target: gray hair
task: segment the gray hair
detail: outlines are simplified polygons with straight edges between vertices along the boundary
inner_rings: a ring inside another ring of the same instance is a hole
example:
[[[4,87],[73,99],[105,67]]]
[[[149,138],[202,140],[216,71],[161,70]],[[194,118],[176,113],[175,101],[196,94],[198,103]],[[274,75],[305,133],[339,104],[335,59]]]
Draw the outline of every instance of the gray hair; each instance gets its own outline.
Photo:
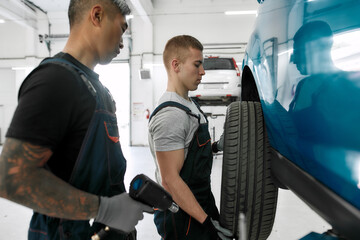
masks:
[[[129,15],[131,14],[131,10],[129,6],[128,5],[125,0],[112,0],[112,1],[118,8],[120,12],[123,16]]]
[[[118,12],[124,16],[131,14],[131,10],[125,0],[70,0],[70,2],[68,10],[68,15],[70,26],[70,27],[77,23],[78,22],[80,22],[86,11],[94,5],[98,3],[102,3],[106,6],[117,7]]]

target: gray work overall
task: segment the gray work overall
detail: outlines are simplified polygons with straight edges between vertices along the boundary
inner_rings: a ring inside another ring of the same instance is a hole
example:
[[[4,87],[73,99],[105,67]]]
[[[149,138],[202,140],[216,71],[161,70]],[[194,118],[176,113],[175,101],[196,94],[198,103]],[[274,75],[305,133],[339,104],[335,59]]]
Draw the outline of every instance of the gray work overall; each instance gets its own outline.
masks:
[[[96,108],[91,120],[70,178],[69,183],[78,189],[100,196],[111,196],[125,192],[125,189],[123,181],[126,168],[126,161],[123,155],[119,141],[119,136],[115,111],[115,106],[110,94],[106,88],[98,81],[90,81],[82,70],[70,62],[62,58],[46,59],[41,64],[49,63],[62,65],[75,74],[77,78],[81,77],[81,79],[96,99]],[[34,212],[28,233],[28,240],[61,240],[65,239],[78,240],[89,240],[93,234],[103,228],[103,225],[96,223],[90,226],[89,221],[77,221],[62,219],[51,217]],[[112,233],[108,239],[124,240],[125,236],[118,233]]]
[[[188,186],[203,209],[210,217],[217,220],[219,218],[219,214],[214,197],[211,191],[211,184],[210,180],[213,158],[211,147],[211,140],[208,128],[208,123],[206,118],[206,123],[202,124],[198,115],[193,114],[189,108],[176,102],[169,101],[161,104],[155,109],[151,117],[153,117],[160,109],[167,107],[176,107],[183,110],[191,117],[197,118],[199,125],[189,146],[188,153],[183,166],[180,172],[180,176]],[[177,213],[173,213],[168,210],[166,211],[156,211],[154,217],[154,221],[156,225],[158,232],[164,240],[181,240],[185,239],[202,240],[213,240],[217,239],[217,236],[213,236],[210,231],[180,208],[180,209]],[[198,106],[201,113],[203,113]]]

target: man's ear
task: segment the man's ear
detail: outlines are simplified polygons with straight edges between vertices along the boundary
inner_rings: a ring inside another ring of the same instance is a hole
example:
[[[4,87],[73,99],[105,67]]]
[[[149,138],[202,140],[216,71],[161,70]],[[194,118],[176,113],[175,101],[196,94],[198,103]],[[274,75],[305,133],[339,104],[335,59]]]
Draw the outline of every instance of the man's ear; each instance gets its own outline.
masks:
[[[100,5],[96,5],[92,7],[90,15],[91,21],[95,26],[100,26],[100,24],[103,19],[104,14],[103,7]]]
[[[172,59],[171,64],[172,69],[177,73],[180,71],[180,64],[179,60],[175,58],[176,59]]]

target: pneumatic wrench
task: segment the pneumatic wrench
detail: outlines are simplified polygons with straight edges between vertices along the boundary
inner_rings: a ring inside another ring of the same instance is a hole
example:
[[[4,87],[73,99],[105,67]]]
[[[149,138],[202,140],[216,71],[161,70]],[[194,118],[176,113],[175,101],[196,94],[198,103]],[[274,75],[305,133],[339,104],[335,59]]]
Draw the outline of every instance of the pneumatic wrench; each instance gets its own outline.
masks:
[[[164,188],[148,177],[143,174],[139,174],[131,181],[130,186],[129,193],[130,197],[134,199],[150,206],[157,210],[165,211],[167,209],[174,213],[176,213],[179,209],[178,205],[174,202],[171,196]],[[108,234],[111,229],[107,227],[103,229],[98,233],[92,236],[92,240],[104,240]]]

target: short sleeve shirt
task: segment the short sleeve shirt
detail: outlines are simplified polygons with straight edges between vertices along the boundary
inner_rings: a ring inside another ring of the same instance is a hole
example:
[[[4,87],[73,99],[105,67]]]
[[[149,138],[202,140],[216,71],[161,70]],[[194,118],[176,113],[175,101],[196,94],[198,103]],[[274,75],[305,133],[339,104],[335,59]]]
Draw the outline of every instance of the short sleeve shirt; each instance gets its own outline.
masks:
[[[156,156],[155,151],[170,151],[184,149],[185,157],[187,156],[188,148],[199,125],[198,118],[189,115],[183,110],[176,107],[165,107],[158,112],[152,118],[149,124],[149,147],[155,160]],[[173,101],[181,104],[189,108],[193,114],[199,115],[201,124],[202,123],[206,122],[205,118],[194,103],[183,98],[174,92],[165,92],[159,100],[158,105],[168,101]],[[157,165],[156,177],[158,181],[160,181],[158,167]]]
[[[80,78],[76,73],[60,65],[51,63],[46,63],[38,67],[26,78],[21,87],[19,93],[18,105],[7,133],[6,137],[14,138],[32,143],[41,146],[50,148],[53,152],[53,154],[47,163],[47,167],[57,176],[66,181],[69,179],[91,119],[95,109],[96,101]],[[84,71],[91,81],[98,81],[98,75],[90,69],[79,62],[69,54],[59,53],[54,57],[63,58],[71,62]]]

